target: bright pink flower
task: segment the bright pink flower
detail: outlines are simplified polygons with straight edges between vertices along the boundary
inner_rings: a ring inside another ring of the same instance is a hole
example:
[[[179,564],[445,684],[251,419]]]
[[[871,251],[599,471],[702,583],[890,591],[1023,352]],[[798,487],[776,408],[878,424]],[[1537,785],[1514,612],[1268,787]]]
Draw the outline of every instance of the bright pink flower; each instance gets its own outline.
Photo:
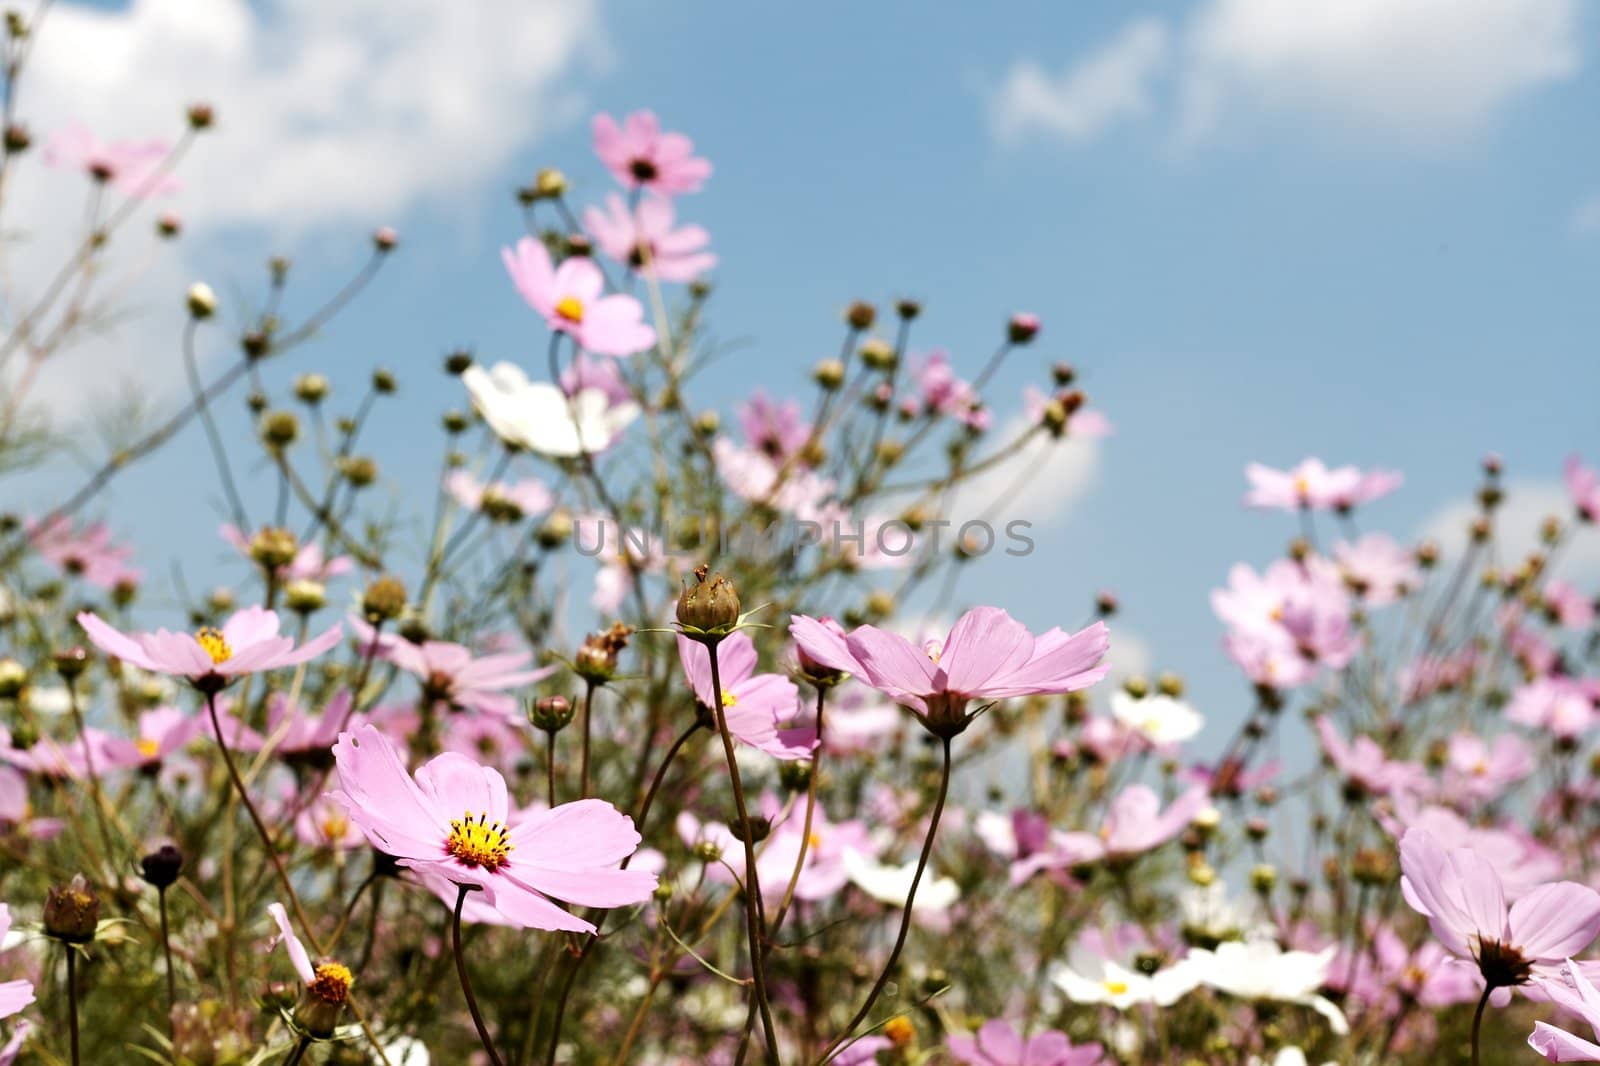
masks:
[[[737,409],[737,416],[747,444],[773,459],[784,460],[803,448],[810,439],[812,428],[805,419],[798,401],[791,399],[780,403],[769,398],[765,392],[757,389]]]
[[[594,149],[603,164],[625,188],[641,188],[666,196],[697,192],[713,170],[710,161],[693,155],[693,145],[689,138],[677,132],[662,132],[654,112],[642,110],[628,115],[621,126],[607,113],[597,114],[592,121]]]
[[[32,983],[26,980],[14,980],[0,983],[0,1018],[8,1017],[15,1014],[35,1001]],[[11,919],[8,905],[0,902],[0,943],[10,931]]]
[[[703,227],[693,224],[674,229],[675,213],[671,201],[658,196],[646,196],[631,212],[621,196],[613,193],[607,197],[605,210],[591,206],[584,214],[584,226],[604,253],[633,270],[669,282],[690,282],[716,266],[717,257],[704,249],[711,239]]]
[[[1584,466],[1581,459],[1576,453],[1566,459],[1564,471],[1566,484],[1580,518],[1587,522],[1600,522],[1600,477],[1594,470]]]
[[[992,1019],[984,1023],[975,1034],[953,1033],[947,1037],[946,1046],[955,1061],[970,1066],[1096,1066],[1106,1061],[1101,1045],[1073,1045],[1064,1033],[1052,1030],[1038,1033],[1025,1040],[1010,1022],[999,1019]]]
[[[460,505],[471,510],[481,510],[491,517],[514,521],[526,516],[543,514],[553,506],[554,498],[546,486],[537,479],[526,479],[514,482],[482,482],[464,470],[455,470],[445,480],[445,488]]]
[[[385,634],[391,639],[377,638],[377,655],[421,679],[425,698],[459,709],[472,709],[481,713],[510,717],[519,716],[518,700],[510,691],[531,685],[553,673],[555,666],[527,670],[532,660],[532,653],[500,653],[477,657],[466,646],[442,641],[427,641],[417,644]],[[378,636],[360,620],[352,620],[352,626],[365,644]]]
[[[1334,546],[1333,555],[1346,581],[1364,603],[1370,606],[1379,606],[1392,603],[1408,594],[1420,585],[1420,572],[1413,553],[1382,532],[1364,535],[1354,543],[1340,542]]]
[[[1368,736],[1357,736],[1353,742],[1346,742],[1326,715],[1318,715],[1312,722],[1325,755],[1348,784],[1364,794],[1386,796],[1398,792],[1425,795],[1432,791],[1433,784],[1425,769],[1413,763],[1389,759],[1381,745]]]
[[[1568,960],[1562,967],[1559,976],[1540,981],[1541,988],[1554,1002],[1583,1020],[1600,1040],[1600,993],[1577,965]],[[1551,1062],[1600,1062],[1600,1045],[1542,1022],[1536,1022],[1534,1030],[1528,1039],[1528,1045]]]
[[[219,630],[206,626],[193,635],[161,629],[153,633],[123,634],[91,612],[79,612],[77,619],[95,645],[106,653],[139,668],[157,673],[182,676],[198,687],[215,691],[243,675],[303,664],[337,645],[342,631],[337,624],[297,649],[292,638],[280,635],[277,613],[254,605],[234,613]]]
[[[786,726],[801,713],[796,684],[780,674],[757,674],[757,654],[749,634],[736,630],[717,645],[723,709],[730,733],[739,741],[784,761],[809,758],[816,744],[815,726],[792,728]],[[700,706],[712,708],[714,693],[711,677],[709,651],[705,645],[681,635],[677,636],[681,666]]]
[[[846,637],[847,648],[858,669],[849,671],[912,712],[937,735],[955,735],[968,725],[968,703],[1081,690],[1101,680],[1107,671],[1104,659],[1110,641],[1103,621],[1071,635],[1056,627],[1036,637],[999,607],[978,607],[961,616],[944,641],[931,640],[919,648],[900,635],[870,626],[860,626]],[[815,658],[822,662],[832,641],[814,647],[798,632],[795,639]]]
[[[52,135],[44,150],[44,161],[51,166],[82,170],[98,181],[109,182],[126,196],[142,198],[169,195],[181,189],[181,182],[173,175],[159,173],[159,168],[170,152],[170,146],[162,140],[100,142],[83,123],[75,123]]]
[[[508,825],[511,809],[505,781],[500,773],[453,752],[438,755],[416,771],[415,778],[406,771],[401,750],[370,725],[341,736],[334,749],[341,788],[333,794],[378,849],[414,871],[451,906],[456,900],[449,886],[477,886],[483,902],[513,926],[592,933],[593,924],[554,905],[551,898],[582,906],[612,908],[648,900],[658,881],[654,874],[616,868],[637,848],[640,838],[630,819],[602,800],[592,799],[563,804]]]
[[[1457,958],[1474,960],[1483,979],[1495,990],[1526,984],[1533,978],[1554,977],[1563,961],[1587,948],[1600,932],[1600,892],[1570,881],[1539,885],[1507,908],[1500,875],[1496,867],[1471,848],[1446,849],[1425,830],[1411,828],[1401,839],[1402,893],[1409,906],[1427,918],[1436,939]]]
[[[78,577],[90,584],[107,589],[113,589],[120,585],[136,585],[142,577],[142,571],[130,565],[134,552],[131,547],[112,544],[109,528],[103,523],[94,523],[75,531],[70,520],[63,515],[42,523],[28,522],[25,527],[31,545],[44,559],[59,567],[66,575]]]
[[[278,568],[276,575],[280,581],[305,580],[323,582],[350,571],[355,564],[349,556],[326,558],[321,546],[313,541],[299,546],[293,559],[286,565]],[[251,538],[230,523],[219,526],[219,535],[248,559],[251,553]]]
[[[513,248],[502,249],[503,262],[522,298],[544,317],[550,330],[570,335],[580,348],[603,355],[627,357],[655,344],[655,331],[642,321],[642,308],[637,300],[622,294],[604,295],[604,275],[593,261],[583,256],[568,258],[556,268],[543,244],[525,236]]]

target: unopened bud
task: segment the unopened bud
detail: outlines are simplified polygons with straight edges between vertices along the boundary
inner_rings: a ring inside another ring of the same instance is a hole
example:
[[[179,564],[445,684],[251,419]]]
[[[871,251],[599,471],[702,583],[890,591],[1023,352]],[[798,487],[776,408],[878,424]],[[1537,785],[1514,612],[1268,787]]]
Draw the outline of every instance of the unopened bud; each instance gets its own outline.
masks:
[[[398,233],[393,227],[384,226],[376,230],[372,236],[374,248],[379,254],[386,254],[394,249],[398,242]]]
[[[838,388],[842,385],[845,375],[845,367],[839,360],[830,358],[818,362],[813,371],[813,378],[820,387],[830,391]]]
[[[876,314],[875,309],[871,304],[861,301],[855,301],[847,309],[845,315],[846,322],[855,331],[864,331],[871,328],[875,320]]]
[[[909,321],[915,319],[921,312],[921,303],[913,299],[901,299],[896,302],[896,312],[903,319]]]
[[[285,587],[285,603],[289,610],[302,614],[311,614],[326,605],[326,588],[321,582],[304,578],[291,580]]]
[[[183,868],[183,855],[174,844],[166,843],[142,857],[140,863],[142,880],[158,889],[164,889],[176,882]]]
[[[293,444],[299,433],[299,423],[297,417],[291,412],[283,410],[268,411],[260,418],[259,429],[262,440],[273,450],[281,450]]]
[[[215,110],[209,103],[197,102],[187,107],[186,116],[190,128],[196,131],[203,131],[213,127],[215,120]]]
[[[212,316],[217,308],[217,299],[212,289],[206,284],[202,282],[196,282],[189,288],[186,297],[187,307],[192,317],[198,320],[206,319]]]
[[[255,534],[249,544],[250,558],[266,570],[275,571],[290,564],[298,553],[298,545],[294,534],[287,529],[267,526]]]
[[[331,388],[329,381],[324,375],[317,373],[305,373],[296,378],[293,388],[296,397],[307,404],[314,405],[322,401],[328,394]]]
[[[378,467],[376,461],[368,456],[347,456],[337,462],[337,468],[342,476],[355,488],[361,488],[371,485],[378,477]]]
[[[570,700],[560,694],[538,698],[528,710],[529,721],[534,727],[552,735],[561,731],[574,719],[574,709]]]
[[[1029,343],[1036,337],[1040,328],[1040,320],[1036,315],[1029,313],[1017,313],[1012,316],[1008,323],[1008,338],[1012,344],[1023,345]]]
[[[462,374],[474,364],[474,358],[471,352],[466,350],[456,350],[447,355],[444,362],[445,371],[454,377]]]
[[[869,338],[860,346],[860,355],[865,366],[874,370],[885,371],[895,368],[897,359],[894,348],[887,342],[879,338]]]
[[[28,672],[22,664],[13,658],[0,659],[0,698],[16,698],[27,684]]]
[[[43,910],[43,927],[47,935],[71,944],[87,943],[93,940],[98,924],[100,909],[100,899],[82,874],[73,877],[69,884],[50,887]]]
[[[400,616],[405,609],[407,598],[405,587],[399,579],[390,575],[384,575],[369,583],[362,595],[362,610],[367,621],[373,624],[394,619]]]
[[[693,582],[685,586],[679,598],[676,609],[676,619],[690,637],[698,635],[719,638],[739,623],[740,603],[735,587],[721,575],[709,576],[708,568],[703,564],[694,571]]]

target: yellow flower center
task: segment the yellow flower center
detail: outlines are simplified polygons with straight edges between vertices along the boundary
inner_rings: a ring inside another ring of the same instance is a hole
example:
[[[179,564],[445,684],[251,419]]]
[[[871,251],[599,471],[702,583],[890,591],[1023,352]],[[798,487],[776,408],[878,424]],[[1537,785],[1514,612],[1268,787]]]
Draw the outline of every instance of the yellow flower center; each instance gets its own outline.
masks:
[[[342,839],[348,831],[349,825],[348,819],[341,814],[333,813],[326,816],[322,822],[321,829],[325,839],[330,842],[336,842]]]
[[[353,982],[353,974],[348,968],[338,962],[323,962],[315,968],[313,980],[307,986],[311,993],[325,1002],[336,1005],[344,1003],[348,997],[349,990]]]
[[[221,664],[232,657],[233,650],[219,630],[211,627],[204,627],[195,634],[195,639],[210,658],[214,665]]]
[[[738,702],[738,697],[732,691],[724,691],[721,697],[721,701],[724,708],[731,708],[737,706]]]
[[[559,317],[575,323],[581,323],[584,318],[585,309],[583,303],[574,296],[568,295],[561,298],[557,301],[554,309]]]
[[[1309,483],[1307,478],[1303,476],[1295,477],[1294,484],[1294,488],[1297,494],[1302,497],[1309,497]]]
[[[1121,980],[1109,979],[1103,980],[1103,986],[1110,995],[1119,996],[1127,993],[1129,987],[1127,983]]]
[[[155,740],[147,738],[140,738],[136,743],[137,749],[140,755],[146,759],[153,759],[159,754],[160,748],[159,742]]]
[[[1140,730],[1147,735],[1156,735],[1161,731],[1163,723],[1160,718],[1150,715],[1145,717],[1141,723]]]
[[[1476,776],[1486,776],[1490,769],[1485,761],[1479,761],[1474,765],[1472,773]]]
[[[816,831],[811,831],[807,837],[808,847],[813,850],[822,848],[822,839]]]
[[[479,867],[492,872],[504,865],[513,846],[509,839],[509,831],[503,822],[489,823],[486,814],[480,814],[475,818],[468,811],[462,818],[450,821],[451,831],[446,843],[446,851],[464,865],[470,867]]]

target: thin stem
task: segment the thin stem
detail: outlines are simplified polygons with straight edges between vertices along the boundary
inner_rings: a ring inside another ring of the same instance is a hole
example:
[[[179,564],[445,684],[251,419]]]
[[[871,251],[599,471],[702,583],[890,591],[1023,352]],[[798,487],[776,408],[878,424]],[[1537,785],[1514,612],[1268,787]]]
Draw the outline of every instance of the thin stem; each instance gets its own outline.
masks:
[[[667,751],[643,799],[639,810],[635,817],[635,830],[642,834],[655,798],[671,765],[683,746],[702,727],[698,719],[682,732]],[[632,855],[623,861],[624,869]]]
[[[167,1026],[169,1039],[175,1042],[175,1026],[174,1015],[176,998],[175,977],[169,932],[167,890],[165,886],[158,890],[161,938],[165,962],[165,972],[167,995]]]
[[[723,746],[741,829],[740,835],[745,859],[745,904],[748,945],[752,969],[752,992],[765,1037],[767,1062],[778,1064],[777,1040],[765,983],[761,899],[751,824],[731,733],[727,723],[720,676],[718,643],[710,642],[706,646],[710,663],[713,709]]]
[[[1486,982],[1485,988],[1477,1004],[1473,1019],[1471,1033],[1471,1066],[1480,1066],[1480,1029],[1483,1016],[1494,986]]]
[[[290,1055],[285,1061],[284,1066],[298,1066],[304,1058],[311,1043],[309,1037],[301,1037]]]
[[[458,897],[454,908],[452,926],[452,945],[458,977],[476,1030],[492,1066],[504,1066],[503,1061],[495,1049],[470,984],[461,944],[461,920],[463,907],[469,892],[477,887],[463,884],[458,886]]]
[[[79,1037],[79,1019],[76,974],[76,949],[69,944],[66,949],[68,1003],[71,1061],[74,1066],[79,1066],[80,1060]]]
[[[945,804],[951,773],[951,737],[942,737],[942,764],[940,784],[929,827],[903,911],[898,934],[886,964],[864,1002],[840,1034],[826,1047],[818,1063],[826,1063],[865,1019],[889,980],[907,939],[912,918],[915,895],[930,858],[937,830]]]
[[[235,482],[227,456],[226,448],[211,412],[205,389],[199,372],[194,342],[199,318],[191,315],[184,328],[181,345],[187,377],[193,399],[194,408],[203,426],[234,523],[243,535],[249,536],[249,520]]]
[[[817,745],[811,764],[800,846],[792,873],[778,911],[773,920],[769,934],[775,938],[793,902],[808,851],[817,797],[818,781],[822,751],[822,742],[826,687],[818,686],[816,710]]]
[[[547,750],[547,798],[548,806],[552,808],[556,806],[555,758],[556,732],[546,732],[548,743]]]
[[[592,681],[587,681],[582,710],[582,732],[580,762],[580,798],[587,799],[590,794],[590,759],[592,724],[592,703],[596,684]]]

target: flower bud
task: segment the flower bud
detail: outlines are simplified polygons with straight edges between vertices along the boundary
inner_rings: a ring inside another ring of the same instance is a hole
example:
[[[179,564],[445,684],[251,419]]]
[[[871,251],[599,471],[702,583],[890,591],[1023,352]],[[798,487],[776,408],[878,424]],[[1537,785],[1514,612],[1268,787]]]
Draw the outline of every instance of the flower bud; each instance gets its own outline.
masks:
[[[367,622],[376,624],[398,618],[405,609],[407,598],[405,587],[399,579],[391,575],[384,575],[369,583],[362,595],[362,610]]]
[[[326,606],[326,588],[321,582],[303,578],[290,581],[285,587],[285,603],[288,608],[297,613],[308,615]]]
[[[330,390],[330,383],[324,375],[317,373],[305,373],[296,378],[293,388],[297,398],[310,405],[314,405],[322,401],[328,394]]]
[[[375,368],[372,374],[371,385],[374,392],[383,395],[393,394],[397,389],[396,378],[392,372],[384,368]]]
[[[1071,385],[1076,377],[1076,371],[1073,365],[1063,361],[1054,363],[1051,370],[1052,380],[1057,386],[1064,387]]]
[[[31,135],[26,126],[17,123],[13,123],[6,126],[3,134],[5,151],[10,154],[18,154],[28,149],[32,142]]]
[[[536,174],[531,187],[537,199],[551,199],[558,198],[564,195],[568,187],[568,180],[562,171],[556,168],[542,168]]]
[[[540,698],[531,705],[528,711],[529,721],[534,727],[552,735],[561,731],[571,722],[574,716],[574,709],[571,703],[565,696],[553,695]]]
[[[536,533],[536,538],[540,546],[547,550],[553,550],[565,544],[573,535],[574,525],[571,515],[564,511],[557,511],[551,513],[539,527]]]
[[[787,792],[798,793],[806,791],[809,786],[813,771],[812,763],[806,761],[795,761],[779,762],[779,783]]]
[[[876,312],[872,305],[863,301],[855,301],[846,309],[845,320],[854,331],[864,331],[871,328],[875,320]]]
[[[608,630],[592,633],[587,636],[574,657],[574,672],[591,684],[606,684],[616,676],[620,651],[626,647],[633,632],[632,627],[621,623],[615,623]]]
[[[211,104],[204,102],[197,102],[188,107],[186,113],[187,122],[192,130],[203,131],[213,127],[215,120],[215,111]]]
[[[720,861],[722,854],[722,849],[715,842],[705,840],[696,843],[691,852],[697,860],[703,863],[708,864]]]
[[[89,658],[87,650],[81,646],[73,646],[53,653],[52,659],[58,675],[69,682],[80,676],[88,666]]]
[[[897,358],[894,348],[887,342],[879,338],[869,338],[860,346],[860,355],[864,365],[874,370],[887,371],[896,366]]]
[[[1025,345],[1032,341],[1038,333],[1040,328],[1040,320],[1036,315],[1029,313],[1017,313],[1012,316],[1008,324],[1008,337],[1011,343],[1019,345]]]
[[[25,667],[14,658],[0,659],[0,698],[16,698],[27,684],[28,673]]]
[[[394,249],[398,242],[398,233],[393,227],[384,226],[375,231],[372,238],[375,251],[381,254],[386,254]]]
[[[913,299],[901,299],[896,302],[896,311],[899,317],[907,321],[915,319],[921,313],[921,304]]]
[[[1189,865],[1186,872],[1189,881],[1196,886],[1204,888],[1214,884],[1217,878],[1216,870],[1202,859]],[[1197,854],[1195,858],[1200,859]]]
[[[1124,679],[1123,688],[1127,694],[1135,699],[1142,699],[1149,695],[1150,687],[1147,680],[1141,676],[1134,675]]]
[[[1257,864],[1250,872],[1250,882],[1255,891],[1262,894],[1269,893],[1276,885],[1278,876],[1276,867],[1269,864]]]
[[[1180,676],[1174,673],[1165,671],[1158,675],[1157,684],[1157,691],[1162,695],[1174,698],[1181,698],[1184,692],[1184,684]]]
[[[98,924],[100,909],[100,900],[92,887],[81,874],[74,876],[69,884],[50,887],[43,910],[43,926],[46,934],[67,943],[76,944],[87,943],[93,940]]]
[[[870,618],[882,619],[887,617],[893,613],[896,607],[896,602],[893,594],[883,590],[874,590],[868,594],[865,605],[866,612]]]
[[[728,826],[730,833],[734,838],[742,843],[756,844],[766,839],[772,829],[770,820],[763,816],[755,815],[748,818],[748,840],[744,831],[745,827],[737,818],[731,819]]]
[[[284,528],[266,527],[255,534],[249,544],[249,554],[252,559],[266,570],[275,571],[290,564],[294,559],[298,551],[298,544],[293,533]]]
[[[207,605],[212,614],[223,614],[232,610],[235,605],[235,599],[233,591],[225,586],[217,586],[208,594]]]
[[[830,358],[820,361],[813,370],[813,379],[821,388],[831,391],[840,387],[845,379],[845,367],[839,360]]]
[[[297,418],[292,412],[280,410],[266,412],[260,419],[259,430],[262,440],[271,450],[280,451],[293,444],[299,433],[299,423]]]
[[[697,434],[706,438],[714,437],[720,431],[720,417],[717,411],[707,410],[697,415],[694,421],[694,429]]]
[[[188,290],[186,296],[187,307],[192,317],[197,320],[203,320],[212,316],[217,308],[217,299],[212,289],[206,284],[202,282],[196,282]]]
[[[653,898],[658,902],[664,903],[670,900],[674,893],[674,887],[672,882],[668,880],[660,880],[657,884],[652,893]]]
[[[371,485],[378,477],[378,467],[376,461],[368,456],[346,456],[337,463],[337,470],[353,488],[361,488]]]
[[[676,619],[688,636],[713,635],[719,638],[738,624],[740,613],[740,601],[734,586],[719,574],[708,580],[708,567],[702,564],[694,570],[693,582],[684,588],[677,603]]]
[[[142,857],[140,863],[142,880],[159,890],[163,890],[175,883],[183,869],[183,854],[174,844],[166,843]]]
[[[444,362],[444,367],[447,373],[453,376],[459,376],[473,365],[474,359],[472,352],[464,349],[459,349],[448,354]]]

